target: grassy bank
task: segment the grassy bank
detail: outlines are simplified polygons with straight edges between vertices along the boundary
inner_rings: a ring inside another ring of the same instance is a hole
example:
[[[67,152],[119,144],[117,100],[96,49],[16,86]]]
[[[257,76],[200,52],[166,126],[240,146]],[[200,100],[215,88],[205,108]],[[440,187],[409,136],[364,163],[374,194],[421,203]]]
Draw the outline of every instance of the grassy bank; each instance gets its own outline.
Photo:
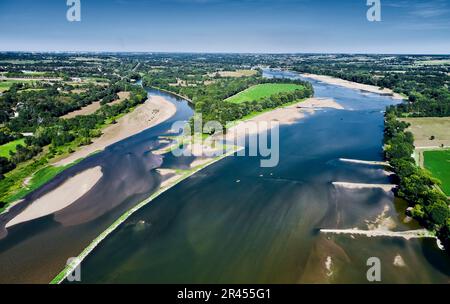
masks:
[[[249,102],[262,99],[267,98],[280,93],[291,92],[304,89],[302,85],[297,84],[285,83],[268,83],[264,84],[261,84],[253,86],[225,100],[232,103],[238,103]]]
[[[25,139],[22,138],[5,144],[0,146],[0,157],[10,158],[10,152],[16,152],[16,149],[18,145],[20,145],[24,146],[25,144]]]

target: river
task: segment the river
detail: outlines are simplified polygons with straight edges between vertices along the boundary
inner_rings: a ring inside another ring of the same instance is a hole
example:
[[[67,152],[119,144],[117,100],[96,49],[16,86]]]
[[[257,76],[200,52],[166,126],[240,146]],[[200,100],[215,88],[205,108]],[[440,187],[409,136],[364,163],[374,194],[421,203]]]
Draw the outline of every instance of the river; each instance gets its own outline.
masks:
[[[381,167],[341,162],[340,158],[367,160],[382,160],[383,111],[386,106],[396,102],[391,98],[344,88],[311,80],[317,97],[335,98],[346,110],[323,109],[295,123],[280,128],[280,164],[274,168],[260,168],[260,159],[256,157],[229,157],[203,170],[179,184],[134,214],[91,253],[81,265],[83,283],[349,283],[366,283],[367,258],[378,257],[382,263],[382,283],[436,283],[449,282],[450,262],[448,255],[438,249],[434,240],[334,235],[319,234],[320,228],[335,229],[357,228],[364,229],[384,218],[398,231],[418,228],[414,222],[403,223],[405,205],[380,189],[347,190],[333,186],[332,182],[345,182],[387,184],[389,180]],[[158,135],[167,134],[173,121],[188,119],[193,113],[187,103],[161,91],[149,90],[149,94],[162,94],[177,106],[177,115],[165,123],[119,143],[71,168],[47,185],[27,198],[25,205],[54,188],[68,178],[85,169],[101,165],[104,175],[99,184],[72,206],[54,215],[13,227],[0,242],[1,282],[49,282],[63,267],[68,257],[75,256],[124,212],[157,190],[161,181],[153,168],[186,168],[193,159],[155,156],[148,152],[159,147]],[[294,73],[266,71],[266,77],[297,77]]]
[[[368,229],[369,224],[378,225],[383,218],[393,230],[400,231],[419,228],[415,222],[404,223],[405,205],[381,189],[348,190],[334,187],[331,182],[343,182],[389,184],[389,179],[381,167],[341,162],[339,158],[382,161],[383,113],[385,107],[396,102],[392,98],[312,81],[316,97],[332,98],[344,106],[345,110],[322,110],[280,130],[280,164],[274,168],[260,168],[258,157],[230,157],[207,168],[169,191],[133,215],[96,249],[82,264],[82,282],[89,283],[367,283],[367,261],[371,256],[381,259],[382,283],[449,283],[450,261],[448,255],[439,250],[434,239],[419,239],[407,240],[398,238],[337,235],[324,235],[319,233],[320,228],[342,229],[353,228]],[[297,77],[294,73],[266,71],[265,77]]]

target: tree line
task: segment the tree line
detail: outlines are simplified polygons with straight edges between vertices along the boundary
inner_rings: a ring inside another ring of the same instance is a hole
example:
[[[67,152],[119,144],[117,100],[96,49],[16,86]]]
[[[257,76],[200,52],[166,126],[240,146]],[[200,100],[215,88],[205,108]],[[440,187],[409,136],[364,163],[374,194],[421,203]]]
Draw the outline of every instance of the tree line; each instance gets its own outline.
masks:
[[[396,191],[397,196],[407,201],[410,207],[408,210],[409,215],[416,219],[425,227],[436,232],[441,241],[447,250],[450,250],[450,211],[449,207],[450,201],[437,187],[441,183],[434,178],[425,170],[415,165],[415,161],[411,155],[415,151],[413,133],[406,131],[410,124],[398,120],[395,109],[396,108],[392,107],[386,112],[385,121],[385,155],[396,174],[398,188]]]

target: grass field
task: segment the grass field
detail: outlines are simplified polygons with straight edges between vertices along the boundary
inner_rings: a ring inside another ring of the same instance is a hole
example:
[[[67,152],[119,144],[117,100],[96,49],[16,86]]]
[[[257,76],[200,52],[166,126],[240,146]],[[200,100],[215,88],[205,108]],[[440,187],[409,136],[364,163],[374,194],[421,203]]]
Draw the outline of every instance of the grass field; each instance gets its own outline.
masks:
[[[436,60],[430,60],[416,61],[415,64],[418,65],[450,65],[450,60],[446,59],[440,59]]]
[[[11,80],[1,81],[0,79],[0,92],[4,92],[10,89],[11,86],[15,83],[21,83],[29,81],[31,81],[31,78],[30,80],[26,80],[26,79],[22,81],[16,80]]]
[[[440,180],[442,184],[441,188],[447,196],[450,196],[450,150],[441,150],[437,151],[424,151],[424,164],[425,168],[431,172],[433,176]]]
[[[400,120],[407,122],[411,124],[410,128],[407,130],[412,132],[414,136],[415,140],[415,146],[419,148],[422,147],[438,147],[442,145],[446,146],[450,146],[450,117],[426,117],[422,118],[405,118]]]
[[[242,103],[248,101],[254,101],[258,100],[280,93],[285,92],[289,92],[304,88],[303,86],[296,84],[278,84],[280,83],[273,84],[270,83],[266,84],[262,84],[251,87],[225,100],[234,103]]]
[[[8,152],[12,151],[15,152],[16,150],[16,148],[19,144],[23,146],[25,145],[24,141],[26,141],[23,139],[20,139],[16,140],[0,146],[0,157],[10,158],[10,153]]]

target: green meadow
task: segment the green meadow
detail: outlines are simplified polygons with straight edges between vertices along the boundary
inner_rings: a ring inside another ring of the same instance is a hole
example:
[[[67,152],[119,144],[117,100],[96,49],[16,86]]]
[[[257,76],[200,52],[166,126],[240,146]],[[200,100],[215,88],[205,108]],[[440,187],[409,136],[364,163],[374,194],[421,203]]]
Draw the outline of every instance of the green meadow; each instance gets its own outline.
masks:
[[[425,168],[431,172],[433,176],[440,180],[442,184],[441,188],[447,196],[450,196],[450,150],[440,150],[436,151],[424,151],[424,164]]]
[[[301,89],[303,89],[303,85],[293,84],[269,83],[265,84],[261,84],[253,86],[225,100],[234,103],[241,103],[249,101],[254,101],[259,100],[284,92],[289,92]]]
[[[14,152],[16,151],[16,147],[19,145],[25,146],[25,140],[22,138],[8,143],[0,146],[0,157],[10,158],[10,151]]]
[[[33,80],[31,79],[29,80],[25,79],[22,81],[16,80],[12,80],[0,81],[0,92],[4,92],[10,89],[10,88],[14,83],[18,83],[29,82]]]

